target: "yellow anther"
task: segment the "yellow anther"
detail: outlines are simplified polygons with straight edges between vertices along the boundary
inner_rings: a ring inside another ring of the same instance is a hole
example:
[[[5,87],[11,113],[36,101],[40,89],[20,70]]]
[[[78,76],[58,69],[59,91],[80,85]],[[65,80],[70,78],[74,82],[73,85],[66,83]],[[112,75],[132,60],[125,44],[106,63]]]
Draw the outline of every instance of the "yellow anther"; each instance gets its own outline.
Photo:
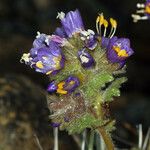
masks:
[[[111,18],[110,17],[110,22],[113,28],[116,28],[117,26],[117,21],[115,19]]]
[[[146,5],[145,10],[146,13],[150,14],[150,3]]]
[[[99,23],[100,25],[104,24],[104,19],[105,21],[103,14],[100,14],[99,17]]]
[[[72,85],[76,82],[74,81],[70,81],[69,84]]]
[[[53,71],[49,71],[45,74],[47,75],[51,74]]]
[[[118,46],[114,46],[113,49],[117,54],[119,57],[128,57],[128,55],[126,51],[126,50],[123,49],[122,51],[121,48]]]
[[[58,85],[58,89],[63,89],[63,87],[65,83],[64,81],[60,82]]]
[[[113,46],[113,50],[115,50],[115,52],[119,53],[121,50],[119,46]]]
[[[85,78],[83,74],[82,73],[78,73],[77,76],[81,82],[85,80]]]
[[[104,27],[107,28],[108,26],[108,22],[105,18],[104,20]]]
[[[62,94],[67,94],[67,91],[61,89],[57,89],[57,93]]]
[[[126,51],[127,50],[121,50],[118,54],[119,57],[128,57],[128,55]]]
[[[64,88],[63,87],[65,83],[65,81],[63,81],[59,83],[58,86],[57,93],[62,94],[67,94],[67,91],[62,89]]]
[[[55,67],[56,69],[60,69],[61,68],[60,63],[60,62],[62,58],[61,56],[57,57],[54,57],[53,60],[55,63]]]
[[[42,62],[40,61],[39,61],[36,63],[36,67],[40,68],[38,69],[43,69],[44,67]]]

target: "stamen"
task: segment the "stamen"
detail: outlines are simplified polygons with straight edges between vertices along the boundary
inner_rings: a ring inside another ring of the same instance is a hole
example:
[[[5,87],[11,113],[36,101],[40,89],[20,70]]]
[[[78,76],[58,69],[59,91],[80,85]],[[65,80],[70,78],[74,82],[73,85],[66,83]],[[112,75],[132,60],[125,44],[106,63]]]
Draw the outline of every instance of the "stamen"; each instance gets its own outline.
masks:
[[[113,48],[115,51],[115,52],[119,53],[121,49],[120,48],[119,46],[113,46]]]
[[[63,89],[63,87],[65,83],[64,81],[63,81],[59,83],[58,86],[59,89]]]
[[[67,94],[67,91],[62,89],[64,88],[63,87],[65,83],[65,81],[63,81],[59,83],[58,86],[57,93],[62,94]]]
[[[116,31],[116,27],[115,29],[114,27],[113,32],[110,37],[111,39],[113,37]]]
[[[104,24],[104,20],[105,20],[102,12],[99,16],[99,22],[100,26]]]
[[[68,83],[71,85],[75,84],[75,80],[74,82],[73,80]]]
[[[61,89],[57,89],[57,93],[62,94],[67,94],[67,91]]]
[[[119,57],[128,57],[128,55],[126,51],[127,50],[121,50],[118,54]]]
[[[128,55],[126,51],[127,50],[122,49],[118,46],[113,46],[113,50],[116,52],[119,57],[128,57]]]
[[[45,74],[47,75],[50,75],[53,71],[49,71]]]
[[[108,21],[106,20],[104,20],[104,27],[105,27],[103,36],[105,37],[106,35],[106,33],[108,25]]]
[[[117,26],[117,21],[115,19],[111,18],[110,17],[110,22],[113,28],[116,28]]]
[[[100,19],[99,20],[99,15],[96,20],[97,25],[98,24]]]
[[[101,37],[101,27],[104,23],[104,19],[105,21],[103,14],[102,12],[99,16],[99,33]]]
[[[99,17],[99,15],[96,20],[96,28],[98,35],[99,33],[99,19],[100,21]]]
[[[60,66],[60,62],[62,57],[60,56],[58,57],[54,57],[53,60],[55,63],[54,68],[60,69],[61,67]]]
[[[111,18],[110,17],[110,22],[112,26],[111,31],[109,35],[109,36],[111,39],[114,35],[116,31],[117,25],[117,21],[115,19]]]

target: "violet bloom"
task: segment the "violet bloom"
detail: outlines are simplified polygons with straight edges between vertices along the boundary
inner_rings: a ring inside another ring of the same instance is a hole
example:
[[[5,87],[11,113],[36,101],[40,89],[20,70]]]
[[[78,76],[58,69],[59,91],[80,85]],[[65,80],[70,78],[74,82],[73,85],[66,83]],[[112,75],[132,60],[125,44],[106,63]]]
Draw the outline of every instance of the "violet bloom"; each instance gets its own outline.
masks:
[[[63,27],[59,28],[61,27],[57,27],[54,33],[54,35],[56,35],[63,38],[66,38],[67,36]]]
[[[36,38],[33,43],[33,47],[36,48],[42,47],[45,46],[45,42],[47,35],[45,34],[40,34],[40,32],[37,32],[38,36],[37,34]]]
[[[64,67],[64,58],[61,51],[60,47],[55,42],[51,41],[50,40],[49,46],[40,47],[36,48],[33,48],[29,51],[31,52],[25,55],[26,54],[24,54],[21,60],[24,60],[26,64],[31,66],[33,68],[38,72],[49,75],[50,74],[54,75],[55,74]]]
[[[130,46],[130,40],[126,38],[122,38],[112,37],[114,38],[110,39],[107,49],[107,56],[110,62],[115,63],[121,63],[122,65],[123,61],[124,61],[130,56],[134,53]]]
[[[57,86],[55,82],[56,81],[53,81],[48,85],[47,90],[47,91],[51,93],[56,91],[58,87]]]
[[[69,76],[66,80],[60,82],[57,86],[58,86],[57,91],[57,93],[62,94],[66,94],[71,93],[78,87],[80,83],[78,78],[73,76]]]
[[[62,124],[60,123],[53,122],[52,121],[51,126],[55,128],[60,126]]]
[[[106,49],[109,43],[110,39],[111,38],[103,37],[101,39],[101,44],[102,48]]]
[[[95,64],[94,58],[84,49],[79,51],[78,52],[78,56],[82,66],[86,68],[89,68],[94,66]]]
[[[85,48],[86,47],[91,50],[94,50],[95,49],[97,45],[97,41],[95,33],[93,30],[88,29],[86,32],[85,30],[80,32],[82,42],[83,40],[85,44]]]
[[[145,4],[145,13],[150,19],[150,0],[147,0]]]
[[[62,26],[65,32],[68,37],[72,37],[72,35],[81,31],[82,30],[84,30],[84,27],[82,19],[79,11],[77,10],[73,11],[68,12],[66,15],[62,12],[60,14],[59,12],[57,18],[60,18]]]
[[[50,35],[49,37],[48,35],[45,41],[48,47],[50,45],[48,44],[52,41],[56,43],[57,45],[61,47],[65,45],[66,39],[61,37],[57,35]]]
[[[91,50],[94,50],[95,49],[97,45],[97,41],[94,35],[93,35],[91,36],[90,36],[88,40],[85,42],[85,46]]]

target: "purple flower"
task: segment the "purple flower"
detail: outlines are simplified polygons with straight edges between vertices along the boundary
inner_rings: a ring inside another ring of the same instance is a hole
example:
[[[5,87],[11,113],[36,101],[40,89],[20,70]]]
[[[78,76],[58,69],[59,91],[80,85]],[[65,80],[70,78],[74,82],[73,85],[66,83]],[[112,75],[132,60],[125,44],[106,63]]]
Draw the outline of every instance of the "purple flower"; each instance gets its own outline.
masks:
[[[60,13],[58,14],[58,18],[62,19],[61,20],[62,25],[65,32],[68,37],[70,37],[75,33],[79,32],[84,29],[84,27],[80,13],[78,10],[74,10],[76,11],[71,11],[69,12],[65,15],[64,13]]]
[[[111,38],[103,37],[101,39],[101,44],[102,48],[106,49],[109,43],[110,39]]]
[[[57,35],[50,35],[52,36],[47,36],[46,40],[45,41],[48,46],[50,45],[48,44],[52,41],[56,43],[57,45],[62,46],[63,46],[66,40],[66,39],[61,37]]]
[[[91,50],[94,50],[95,49],[97,45],[97,41],[95,33],[93,30],[88,29],[86,32],[85,30],[80,32],[81,40],[83,40],[85,44],[85,48],[86,47]]]
[[[60,126],[62,124],[60,123],[53,122],[52,121],[51,126],[55,128]]]
[[[65,94],[72,93],[80,84],[79,79],[78,78],[73,76],[69,76],[66,80],[60,82],[57,86],[58,86],[57,91],[57,93],[61,94]]]
[[[134,53],[132,49],[130,47],[130,40],[126,38],[121,38],[113,37],[112,40],[111,38],[107,47],[107,56],[110,61],[110,62],[115,63],[122,63],[124,61],[130,56]]]
[[[86,68],[89,68],[94,66],[95,64],[94,58],[84,49],[78,51],[78,56],[82,66]]]
[[[94,50],[95,49],[97,45],[97,41],[94,35],[92,36],[88,37],[90,38],[84,43],[86,43],[86,47],[90,49],[90,50]]]
[[[63,38],[66,38],[67,36],[63,27],[59,28],[61,27],[57,27],[54,33],[54,35],[57,35]]]
[[[27,64],[33,67],[37,72],[41,72],[41,73],[49,75],[50,74],[55,74],[64,67],[64,58],[62,54],[61,50],[57,43],[53,42],[55,41],[50,41],[49,44],[49,46],[45,46],[36,48],[32,48],[30,51],[28,58],[24,58],[22,59],[26,62],[27,60],[28,62]]]
[[[52,81],[49,85],[48,84],[47,91],[51,93],[51,92],[55,92],[57,89],[58,88],[55,82],[56,81]]]
[[[41,34],[38,32],[37,31],[38,34],[36,38],[33,43],[33,47],[36,48],[42,47],[45,46],[45,42],[47,35],[45,34]]]
[[[150,19],[150,0],[147,0],[145,4],[145,15],[149,17]]]

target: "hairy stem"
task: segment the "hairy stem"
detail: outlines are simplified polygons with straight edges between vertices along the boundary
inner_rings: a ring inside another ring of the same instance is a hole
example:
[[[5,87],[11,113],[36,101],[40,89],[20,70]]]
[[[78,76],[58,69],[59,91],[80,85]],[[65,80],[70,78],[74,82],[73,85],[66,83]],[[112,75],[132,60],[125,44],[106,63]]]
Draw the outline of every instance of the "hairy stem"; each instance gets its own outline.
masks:
[[[94,142],[94,130],[91,130],[90,137],[89,141],[88,150],[93,150]]]
[[[54,133],[54,150],[58,150],[58,127],[57,127],[53,129]]]
[[[86,139],[87,133],[86,128],[85,131],[83,132],[83,136],[82,140],[83,138],[81,146],[81,150],[85,150]]]
[[[103,127],[99,127],[98,130],[104,141],[106,145],[107,149],[108,150],[114,150],[114,145],[111,138],[107,133],[105,129]]]

